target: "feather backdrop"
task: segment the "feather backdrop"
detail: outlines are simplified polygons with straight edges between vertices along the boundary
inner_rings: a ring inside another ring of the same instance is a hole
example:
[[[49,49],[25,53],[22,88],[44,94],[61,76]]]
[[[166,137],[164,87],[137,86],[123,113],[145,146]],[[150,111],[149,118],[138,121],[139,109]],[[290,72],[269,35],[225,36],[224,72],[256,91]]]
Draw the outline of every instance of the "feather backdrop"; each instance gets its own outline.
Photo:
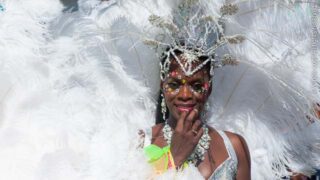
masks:
[[[158,61],[155,51],[143,43],[144,38],[154,38],[160,32],[148,22],[149,15],[155,14],[159,16],[170,17],[172,8],[176,6],[176,1],[137,0],[123,1],[78,0],[79,10],[74,12],[63,12],[63,7],[58,1],[48,0],[9,0],[0,2],[6,10],[0,12],[0,99],[0,112],[1,128],[0,135],[1,179],[146,179],[150,178],[169,179],[174,176],[181,179],[203,179],[194,166],[177,174],[170,171],[158,177],[153,177],[152,172],[143,155],[142,150],[138,148],[138,129],[149,129],[153,124],[157,97],[160,83]],[[245,43],[225,47],[216,52],[218,56],[228,51],[241,62],[238,66],[226,67],[216,69],[210,101],[211,106],[209,124],[216,128],[231,131],[242,135],[248,143],[252,161],[252,179],[278,179],[291,173],[287,170],[311,174],[314,168],[320,167],[319,130],[319,122],[312,113],[313,103],[319,102],[319,97],[312,89],[314,83],[311,79],[313,70],[312,57],[312,3],[288,1],[246,1],[237,0],[228,2],[236,5],[239,9],[237,15],[226,17],[225,34],[243,34],[246,38]],[[215,16],[219,15],[220,9],[226,2],[221,0],[209,1],[198,1],[210,10],[210,15]]]

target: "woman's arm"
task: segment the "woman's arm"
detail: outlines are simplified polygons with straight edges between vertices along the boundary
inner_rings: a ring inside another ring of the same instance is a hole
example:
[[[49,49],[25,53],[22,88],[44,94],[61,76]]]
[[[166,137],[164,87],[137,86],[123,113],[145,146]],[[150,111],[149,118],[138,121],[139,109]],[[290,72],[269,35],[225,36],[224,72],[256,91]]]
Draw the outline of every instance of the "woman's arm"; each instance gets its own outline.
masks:
[[[250,154],[248,148],[248,147],[244,138],[239,135],[232,133],[227,133],[227,134],[231,140],[233,146],[236,152],[236,153],[238,160],[238,166],[236,179],[239,180],[250,180],[251,178],[251,171]]]

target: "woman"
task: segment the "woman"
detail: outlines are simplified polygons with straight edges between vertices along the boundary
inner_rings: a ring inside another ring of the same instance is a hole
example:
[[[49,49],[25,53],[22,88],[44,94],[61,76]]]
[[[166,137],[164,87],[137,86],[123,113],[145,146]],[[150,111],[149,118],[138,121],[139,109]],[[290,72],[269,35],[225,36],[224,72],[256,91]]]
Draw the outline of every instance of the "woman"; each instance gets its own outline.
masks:
[[[196,166],[205,179],[219,179],[223,178],[230,179],[250,179],[250,155],[245,141],[241,136],[228,132],[219,131],[207,126],[206,122],[207,118],[205,114],[208,109],[206,104],[212,90],[212,81],[215,68],[228,64],[238,64],[228,53],[224,55],[220,62],[215,58],[217,48],[231,42],[235,44],[242,42],[244,38],[240,35],[236,35],[231,37],[225,36],[223,27],[222,18],[209,16],[206,9],[198,1],[181,1],[172,12],[173,19],[169,20],[152,14],[149,18],[151,24],[163,30],[163,34],[168,38],[163,38],[165,42],[151,41],[146,41],[146,44],[154,45],[155,44],[165,49],[161,55],[160,69],[161,87],[161,96],[160,100],[162,117],[165,122],[154,126],[152,132],[152,145],[146,147],[145,150],[156,171],[162,172],[169,168],[181,168],[190,164]],[[228,14],[230,15],[235,13],[237,7],[232,5],[222,7],[222,16]],[[159,151],[159,147],[162,148],[163,155],[154,156],[155,152]],[[167,108],[169,112],[167,116]]]
[[[10,1],[11,6],[5,6],[5,12],[0,12],[3,46],[10,49],[1,52],[12,52],[13,46],[19,45],[22,37],[28,42],[33,38],[42,40],[36,41],[39,52],[34,50],[33,43],[22,43],[21,47],[29,49],[20,52],[30,54],[8,53],[2,72],[11,69],[10,77],[17,79],[15,89],[1,110],[2,125],[1,134],[1,165],[3,172],[0,179],[148,179],[148,165],[132,143],[136,138],[136,129],[145,129],[154,118],[150,115],[154,105],[139,107],[141,99],[155,98],[144,92],[153,81],[159,90],[158,82],[147,73],[145,77],[151,77],[146,86],[139,85],[147,79],[137,82],[132,80],[134,76],[128,70],[130,66],[138,73],[142,72],[138,66],[142,64],[142,70],[152,70],[150,62],[154,54],[146,53],[139,40],[154,39],[178,48],[177,57],[168,56],[161,65],[169,68],[167,75],[173,72],[172,77],[163,78],[161,87],[170,116],[166,117],[168,124],[159,124],[153,128],[153,144],[164,148],[170,158],[170,167],[184,168],[183,172],[190,180],[189,173],[195,165],[206,178],[219,180],[222,174],[241,179],[242,173],[246,175],[249,170],[242,160],[246,147],[239,136],[226,132],[226,137],[221,132],[208,127],[201,128],[199,121],[205,126],[206,101],[211,93],[215,97],[212,109],[223,108],[223,112],[214,113],[222,118],[211,117],[215,123],[239,127],[225,127],[216,129],[228,129],[243,135],[248,143],[252,159],[251,170],[253,179],[278,179],[288,173],[280,170],[291,169],[295,172],[303,172],[290,167],[279,168],[285,161],[301,157],[304,161],[297,162],[311,162],[312,157],[309,152],[319,152],[310,150],[309,137],[304,135],[303,140],[292,138],[299,144],[292,143],[288,145],[284,143],[282,129],[284,124],[288,133],[294,127],[298,114],[306,115],[296,111],[291,101],[300,104],[305,101],[296,101],[286,89],[282,91],[285,95],[273,93],[285,88],[271,88],[278,90],[264,93],[268,89],[257,86],[248,86],[252,79],[243,77],[240,83],[231,80],[237,80],[240,75],[233,79],[224,77],[224,84],[233,84],[223,88],[218,78],[211,86],[214,49],[217,44],[215,36],[222,34],[227,35],[221,39],[233,44],[242,40],[237,34],[242,34],[258,46],[244,46],[234,55],[240,59],[256,60],[267,59],[259,50],[264,51],[270,56],[271,52],[266,47],[273,47],[277,50],[273,54],[288,54],[296,52],[296,45],[289,48],[287,53],[283,49],[284,39],[294,40],[289,32],[300,32],[288,25],[306,22],[304,16],[291,16],[295,21],[288,21],[287,16],[292,14],[292,9],[282,5],[274,6],[275,1],[240,1],[230,4],[225,1],[200,1],[208,14],[197,14],[197,8],[191,7],[190,15],[197,17],[187,25],[194,34],[175,31],[184,29],[180,19],[175,19],[175,25],[171,23],[176,1],[139,0],[119,1],[119,5],[106,5],[108,1],[99,4],[99,0],[87,0],[79,2],[79,12],[67,13],[60,17],[62,23],[51,24],[48,17],[44,22],[38,23],[45,11],[52,12],[52,3],[22,3],[18,1]],[[169,18],[163,19],[152,16],[153,24],[165,28],[165,33],[151,27],[145,22],[152,13]],[[233,93],[234,84],[248,87],[250,95]],[[195,46],[186,47],[173,41],[182,37]],[[198,72],[203,76],[199,85],[192,82]],[[198,30],[197,21],[208,31],[201,36]],[[208,29],[213,24],[220,24],[219,32],[215,33],[214,29]],[[49,27],[54,28],[53,41],[45,42],[52,31]],[[198,69],[193,73],[179,64],[178,60],[191,69]],[[186,17],[187,7],[181,4],[183,16],[175,17]],[[228,15],[237,10],[238,5],[240,12],[233,18]],[[222,68],[220,72],[227,69],[225,74],[232,74],[234,69]],[[305,38],[308,33],[303,33],[293,37]],[[257,77],[246,70],[246,77]],[[243,97],[250,102],[246,104],[237,97]],[[224,57],[220,52],[215,55],[219,60]],[[230,105],[225,107],[221,99],[226,100]],[[226,91],[225,95],[215,95],[219,91]],[[262,97],[262,101],[249,101],[258,97]],[[32,84],[39,81],[39,77],[43,77],[43,83]],[[278,81],[273,80],[269,85],[276,86]],[[196,46],[197,42],[205,42],[204,46]],[[17,32],[7,27],[19,27]],[[45,44],[49,44],[49,48],[41,49]],[[12,63],[13,58],[22,62]],[[227,27],[217,22],[226,22]],[[129,64],[127,68],[122,68],[123,64]],[[253,96],[254,92],[259,92],[259,96]],[[244,21],[239,28],[235,25]],[[259,8],[258,16],[253,15]],[[249,162],[249,154],[244,158]],[[237,167],[236,171],[227,167]],[[189,3],[197,0],[184,0]],[[20,24],[34,25],[25,27]],[[134,24],[134,29],[127,22]],[[191,153],[196,148],[198,153]],[[159,161],[152,161],[153,166]],[[192,60],[190,67],[187,61]],[[262,66],[251,66],[257,69]],[[35,57],[39,57],[39,61],[35,61]],[[241,69],[241,63],[236,69]],[[265,65],[262,70],[268,70]],[[43,62],[42,57],[48,58]],[[46,53],[43,57],[40,52]],[[179,66],[173,67],[176,62]],[[215,77],[219,77],[219,71]],[[240,118],[244,114],[250,114]],[[168,138],[172,131],[172,137]]]
[[[169,147],[169,151],[173,160],[171,167],[181,168],[184,164],[191,163],[197,167],[202,175],[207,179],[220,179],[225,176],[228,179],[250,179],[250,155],[245,140],[239,135],[229,132],[219,131],[213,128],[206,126],[204,113],[205,109],[205,105],[212,90],[212,76],[210,75],[211,61],[206,61],[210,57],[199,57],[191,63],[192,68],[195,69],[204,62],[206,62],[202,67],[191,75],[186,75],[180,65],[180,63],[185,67],[190,60],[190,56],[178,50],[174,50],[169,59],[170,63],[168,72],[161,82],[161,92],[164,99],[160,101],[162,102],[162,113],[165,117],[167,107],[169,111],[168,119],[164,122],[156,125],[152,128],[152,139],[151,143],[162,148]],[[197,151],[202,148],[202,153],[192,153]],[[164,65],[164,59],[161,64]],[[155,162],[159,160],[152,160]]]
[[[221,176],[240,179],[250,179],[250,156],[244,140],[239,136],[228,132],[224,133],[211,128],[206,127],[206,102],[211,93],[215,91],[232,91],[224,97],[220,96],[215,99],[227,102],[218,104],[217,109],[222,109],[218,116],[213,115],[215,121],[226,124],[233,123],[234,127],[241,124],[239,128],[250,144],[254,159],[253,176],[263,178],[276,179],[287,173],[286,163],[296,168],[294,161],[302,156],[300,150],[295,155],[293,144],[304,148],[301,142],[295,143],[297,138],[291,135],[291,124],[295,121],[299,123],[302,109],[296,107],[303,107],[297,104],[304,104],[305,99],[297,98],[297,91],[283,90],[289,86],[283,85],[282,81],[277,79],[274,72],[278,67],[266,72],[256,64],[251,64],[244,68],[243,64],[238,65],[239,69],[243,68],[242,72],[238,74],[239,78],[230,78],[233,82],[228,82],[227,78],[220,78],[227,84],[236,84],[232,87],[227,85],[223,88],[216,83],[213,90],[211,83],[215,68],[228,64],[236,64],[235,58],[225,52],[227,48],[237,46],[245,46],[250,42],[255,45],[261,50],[261,46],[250,38],[250,33],[245,36],[233,33],[244,26],[237,27],[229,17],[237,13],[241,6],[234,4],[223,3],[216,16],[211,15],[208,7],[216,7],[209,3],[194,1],[183,1],[171,8],[170,15],[157,16],[152,14],[148,19],[155,29],[147,28],[149,34],[143,36],[145,44],[155,47],[161,60],[160,66],[161,90],[163,97],[160,101],[163,118],[166,122],[153,127],[152,138],[152,145],[146,147],[145,151],[156,170],[161,172],[171,167],[182,168],[191,162],[195,165],[206,179],[221,179]],[[246,53],[244,57],[253,55],[255,51],[250,52],[254,46],[248,46],[247,52],[240,48],[237,58],[242,59],[240,53]],[[229,118],[229,123],[225,120],[228,113],[241,114],[243,122],[235,123],[239,117]],[[226,111],[230,99],[236,101],[240,106],[234,107],[233,111]],[[258,58],[252,58],[259,62],[266,57],[262,56]],[[233,97],[235,88],[241,92]],[[256,22],[260,22],[261,18],[257,16]],[[247,84],[257,80],[260,83]],[[259,89],[254,92],[250,86]],[[151,156],[159,151],[164,153]],[[245,90],[239,90],[239,84]],[[288,111],[295,116],[287,115]],[[262,54],[270,52],[262,50]],[[244,75],[248,77],[244,83]],[[258,71],[247,72],[254,69]],[[167,108],[169,112],[165,117]],[[249,40],[242,44],[245,39]],[[225,71],[226,75],[231,73]],[[295,140],[291,141],[292,136]]]

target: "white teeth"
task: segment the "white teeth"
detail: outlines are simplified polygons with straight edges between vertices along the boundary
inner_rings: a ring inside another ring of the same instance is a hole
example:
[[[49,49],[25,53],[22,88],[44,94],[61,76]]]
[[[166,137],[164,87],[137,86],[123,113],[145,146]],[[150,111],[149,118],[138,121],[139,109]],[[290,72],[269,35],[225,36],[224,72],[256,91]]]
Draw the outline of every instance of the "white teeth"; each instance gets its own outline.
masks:
[[[188,112],[192,110],[194,108],[187,107],[189,108],[179,107],[177,108],[181,111],[185,111]]]

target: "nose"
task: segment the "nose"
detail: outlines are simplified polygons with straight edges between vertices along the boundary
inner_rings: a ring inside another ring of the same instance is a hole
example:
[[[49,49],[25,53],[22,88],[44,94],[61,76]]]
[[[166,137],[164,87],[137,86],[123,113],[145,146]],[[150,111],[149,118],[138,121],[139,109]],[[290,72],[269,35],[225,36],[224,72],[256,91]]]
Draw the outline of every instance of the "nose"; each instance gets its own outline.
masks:
[[[177,95],[178,100],[185,101],[192,100],[192,95],[193,95],[190,89],[187,84],[184,84],[179,91],[178,96]]]

